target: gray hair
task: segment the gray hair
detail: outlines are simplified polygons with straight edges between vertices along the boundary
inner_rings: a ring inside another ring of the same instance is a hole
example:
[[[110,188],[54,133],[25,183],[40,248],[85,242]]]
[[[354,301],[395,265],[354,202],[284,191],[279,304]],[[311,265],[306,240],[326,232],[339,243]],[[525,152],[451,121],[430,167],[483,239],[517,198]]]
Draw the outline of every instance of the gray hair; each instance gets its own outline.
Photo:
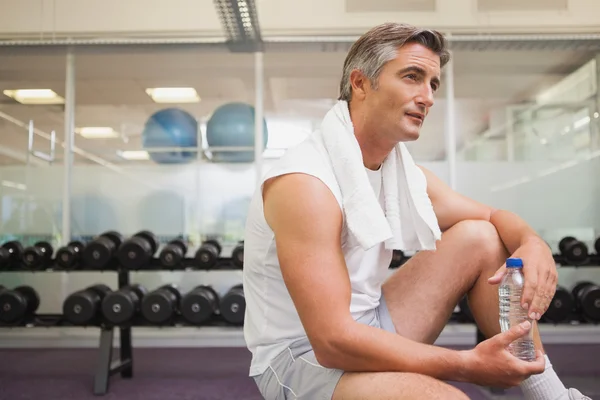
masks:
[[[386,23],[373,28],[360,37],[352,46],[348,53],[344,63],[342,78],[340,84],[340,94],[338,100],[351,101],[352,89],[350,81],[350,75],[353,70],[360,70],[372,83],[373,87],[377,90],[377,80],[384,65],[396,57],[398,49],[407,43],[419,43],[436,53],[440,58],[440,66],[443,67],[450,59],[450,54],[447,48],[446,40],[440,32],[433,30],[421,29],[407,24],[391,23]]]

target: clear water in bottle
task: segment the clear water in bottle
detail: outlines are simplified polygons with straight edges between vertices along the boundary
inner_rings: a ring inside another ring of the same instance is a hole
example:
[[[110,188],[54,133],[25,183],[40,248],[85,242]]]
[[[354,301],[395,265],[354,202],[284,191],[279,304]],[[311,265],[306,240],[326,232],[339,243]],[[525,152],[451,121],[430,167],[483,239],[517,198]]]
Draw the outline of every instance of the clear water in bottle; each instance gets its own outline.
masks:
[[[521,308],[521,298],[524,282],[524,277],[522,271],[523,263],[521,258],[510,258],[506,260],[507,271],[499,287],[499,302],[500,324],[502,332],[504,332],[526,320],[530,320],[527,314],[528,310]],[[534,361],[536,357],[531,328],[527,335],[523,336],[512,343],[509,347],[509,351],[518,358],[528,361]]]

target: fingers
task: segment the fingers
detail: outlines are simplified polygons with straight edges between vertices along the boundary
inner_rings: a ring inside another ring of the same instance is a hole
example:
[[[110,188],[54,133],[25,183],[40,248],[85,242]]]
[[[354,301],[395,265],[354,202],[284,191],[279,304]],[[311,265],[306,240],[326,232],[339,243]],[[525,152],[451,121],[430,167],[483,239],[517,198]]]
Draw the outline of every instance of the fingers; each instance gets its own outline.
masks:
[[[521,299],[521,306],[530,312],[529,317],[532,319],[538,319],[530,313],[535,313],[532,308],[532,304],[533,300],[538,288],[538,275],[526,274],[525,277],[525,282]]]
[[[535,320],[539,320],[542,315],[546,312],[554,296],[556,289],[555,275],[549,270],[541,272],[541,278],[537,287],[537,291],[529,309],[529,317]]]
[[[499,284],[502,280],[502,279],[506,272],[506,266],[504,263],[495,273],[493,276],[488,279],[488,283],[493,284]]]
[[[545,369],[545,360],[543,352],[539,349],[536,353],[536,360],[529,362],[525,362],[526,374],[528,376],[542,373]]]
[[[498,335],[500,345],[503,347],[507,347],[512,342],[528,333],[532,326],[531,322],[525,321],[520,324],[515,326],[514,326],[509,330]]]

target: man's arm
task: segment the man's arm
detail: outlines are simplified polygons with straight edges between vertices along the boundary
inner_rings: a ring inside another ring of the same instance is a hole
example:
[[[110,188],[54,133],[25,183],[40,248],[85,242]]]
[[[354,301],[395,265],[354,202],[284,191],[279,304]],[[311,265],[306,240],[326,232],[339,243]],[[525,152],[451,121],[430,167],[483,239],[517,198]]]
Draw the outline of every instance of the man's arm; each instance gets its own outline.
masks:
[[[342,214],[337,201],[327,186],[316,178],[302,174],[291,174],[277,178],[265,185],[263,193],[266,220],[274,232],[280,266],[284,280],[319,363],[326,367],[342,369],[346,371],[412,371],[444,379],[459,379],[464,367],[461,353],[414,342],[395,334],[354,321],[350,313],[351,289],[348,273],[341,247]]]
[[[509,254],[515,257],[523,258],[525,266],[524,271],[526,281],[521,304],[527,308],[531,304],[530,313],[531,318],[539,320],[540,316],[545,312],[556,289],[557,275],[555,264],[550,249],[534,230],[524,220],[514,213],[504,210],[498,210],[457,193],[427,169],[420,167],[426,176],[427,182],[427,191],[430,198],[441,229],[445,231],[457,223],[464,220],[483,220],[488,221],[494,225]],[[492,284],[500,283],[506,267],[502,266],[494,276],[488,281]]]
[[[530,374],[529,365],[509,355],[505,348],[509,341],[525,333],[517,327],[507,336],[503,336],[478,351],[456,351],[412,341],[399,335],[354,321],[350,313],[351,286],[341,246],[342,214],[336,199],[324,183],[316,178],[303,174],[290,174],[272,179],[264,185],[263,193],[265,217],[275,236],[278,257],[283,278],[319,363],[326,367],[350,371],[399,371],[420,373],[441,379],[463,381],[476,379],[479,373],[482,379],[501,379]],[[502,370],[494,370],[492,359],[497,361]]]

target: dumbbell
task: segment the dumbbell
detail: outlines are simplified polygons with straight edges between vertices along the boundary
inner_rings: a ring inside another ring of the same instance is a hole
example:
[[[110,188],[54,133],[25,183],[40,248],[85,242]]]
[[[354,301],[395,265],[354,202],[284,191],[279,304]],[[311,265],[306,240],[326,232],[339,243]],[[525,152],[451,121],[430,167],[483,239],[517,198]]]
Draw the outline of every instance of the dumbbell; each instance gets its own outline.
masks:
[[[572,293],[563,287],[558,286],[555,292],[555,294],[552,300],[543,316],[544,320],[553,323],[558,323],[567,321],[571,317],[575,302]]]
[[[138,284],[133,284],[124,287],[107,295],[102,302],[102,314],[107,322],[118,325],[131,321],[140,310],[142,300],[147,292],[146,288]]]
[[[173,268],[179,265],[184,258],[187,253],[188,249],[187,243],[180,239],[176,239],[169,242],[161,251],[159,256],[160,262],[163,267],[169,268]]]
[[[68,270],[72,270],[78,268],[80,265],[81,255],[85,246],[82,242],[78,241],[72,241],[65,246],[58,249],[55,259],[56,264],[61,268]]]
[[[168,322],[176,313],[181,300],[181,295],[176,286],[172,284],[168,284],[161,287],[144,296],[141,307],[142,316],[149,322],[155,324],[163,324]]]
[[[188,292],[181,300],[180,311],[183,317],[191,324],[199,325],[209,320],[219,307],[219,300],[218,295],[210,286],[200,285]]]
[[[408,259],[402,250],[393,250],[392,258],[389,267],[390,269],[394,269],[399,267],[405,263]]]
[[[242,284],[233,287],[221,298],[219,307],[221,316],[230,324],[239,325],[243,324],[246,305],[244,293]]]
[[[98,323],[101,315],[100,312],[103,299],[111,293],[111,289],[107,286],[103,284],[97,284],[73,293],[67,297],[63,303],[63,317],[69,322],[75,325],[89,325]]]
[[[574,296],[577,313],[584,319],[593,322],[600,322],[600,287],[594,283],[586,281],[576,284],[572,291],[572,295]]]
[[[462,296],[464,297],[460,300],[458,305],[460,310],[459,315],[461,322],[470,323],[471,323],[475,322],[474,318],[469,306],[467,296]]]
[[[99,237],[96,238],[85,247],[82,254],[82,259],[84,268],[99,269],[106,267],[115,255],[123,240],[123,236],[119,232],[113,231],[103,232]]]
[[[127,269],[139,269],[148,265],[158,247],[158,238],[151,231],[140,231],[124,242],[119,248],[117,252],[117,257],[121,266]]]
[[[567,236],[560,240],[559,245],[559,249],[561,253],[567,261],[575,264],[579,264],[585,262],[588,257],[588,249],[586,244],[582,242],[571,236]]]
[[[49,242],[41,241],[36,243],[32,246],[28,247],[23,251],[22,258],[23,263],[26,268],[35,269],[40,269],[44,268],[49,267],[52,261],[52,256],[54,251],[52,246]]]
[[[39,308],[40,301],[38,293],[31,286],[19,286],[12,290],[5,290],[0,293],[0,321],[7,323],[17,322],[24,317],[32,315]]]
[[[199,268],[205,269],[209,269],[213,267],[216,263],[220,255],[222,249],[218,241],[214,240],[205,240],[195,254],[195,259],[197,264]]]
[[[4,243],[0,249],[0,270],[4,269],[8,269],[12,266],[15,265],[21,261],[22,256],[24,249],[21,243],[17,241],[10,241],[5,243]]]
[[[243,269],[244,259],[244,241],[240,241],[238,245],[233,249],[231,257],[234,265],[235,266],[240,269]]]

